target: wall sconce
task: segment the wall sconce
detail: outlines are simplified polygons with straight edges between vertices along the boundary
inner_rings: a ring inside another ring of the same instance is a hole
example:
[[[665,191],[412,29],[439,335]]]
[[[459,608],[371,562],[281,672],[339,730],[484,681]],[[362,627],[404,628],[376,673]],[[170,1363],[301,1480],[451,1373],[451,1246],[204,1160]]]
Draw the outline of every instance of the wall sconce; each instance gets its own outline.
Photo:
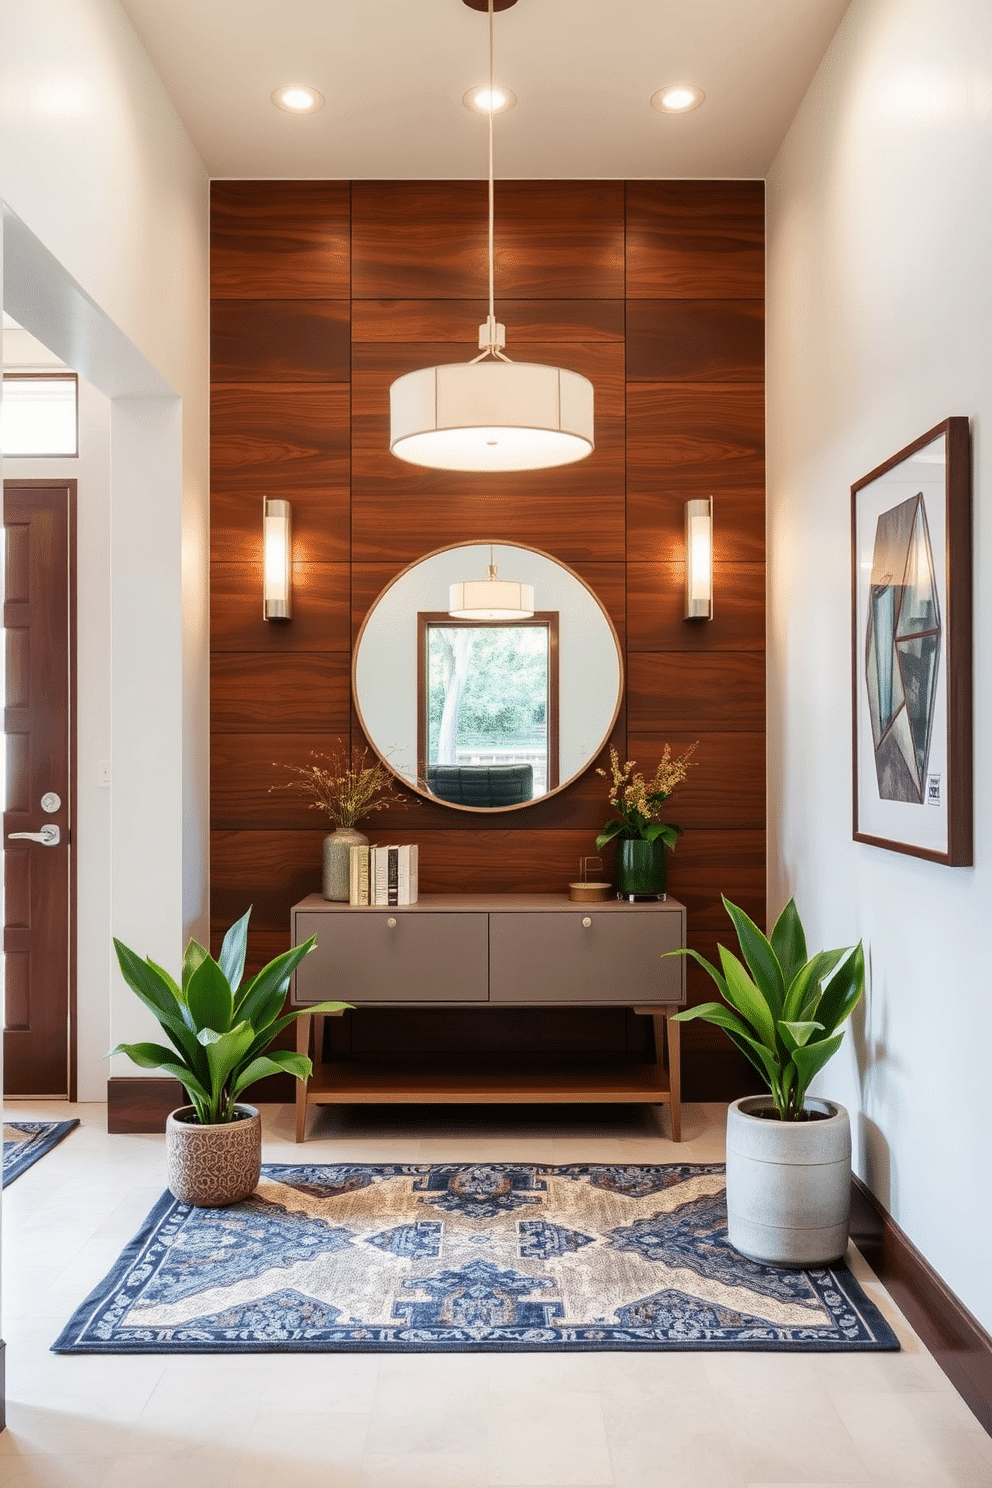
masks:
[[[284,500],[271,500],[266,497],[263,501],[263,615],[266,620],[281,619],[288,620],[291,616],[291,504]]]
[[[686,541],[686,590],[685,619],[713,619],[713,551],[712,528],[712,497],[705,499],[685,502]]]

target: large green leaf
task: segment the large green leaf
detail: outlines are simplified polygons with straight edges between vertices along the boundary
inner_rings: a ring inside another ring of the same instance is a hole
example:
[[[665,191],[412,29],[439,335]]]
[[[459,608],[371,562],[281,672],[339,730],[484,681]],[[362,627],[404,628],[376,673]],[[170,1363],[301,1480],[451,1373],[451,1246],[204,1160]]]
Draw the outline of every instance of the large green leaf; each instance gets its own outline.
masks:
[[[293,971],[302,960],[316,946],[316,937],[310,937],[307,941],[276,957],[242,988],[235,1002],[235,1011],[240,1018],[247,1017],[251,1020],[251,1014],[248,1010],[256,1005],[255,998],[263,1006],[270,993],[277,989],[285,992]]]
[[[840,951],[819,952],[798,970],[787,991],[782,1015],[787,1021],[808,1018],[816,1011],[820,996],[820,983],[833,969],[844,953]]]
[[[785,983],[781,966],[770,942],[746,913],[723,896],[723,903],[733,923],[745,962],[773,1018],[781,1017],[785,995]]]
[[[738,958],[721,945],[717,945],[726,981],[728,1001],[743,1017],[763,1045],[770,1051],[775,1051],[775,1023],[768,1005],[758,988],[749,976]]]
[[[723,996],[727,999],[727,993],[725,980],[713,966],[698,952],[692,949],[685,948],[662,953],[661,960],[671,956],[688,957],[694,959],[707,973],[716,985]]]
[[[237,1007],[236,1014],[240,1019],[248,1021],[257,1033],[269,1028],[282,1012],[286,998],[286,987],[279,985],[266,989],[264,985],[252,990]]]
[[[190,979],[202,962],[209,957],[209,951],[195,939],[191,939],[187,945],[183,958],[182,971],[182,984],[183,994],[185,997]]]
[[[824,1030],[823,1024],[813,1021],[799,1021],[787,1022],[781,1019],[776,1027],[787,1049],[791,1053],[807,1044],[815,1032]]]
[[[243,978],[247,947],[248,924],[252,910],[250,906],[245,914],[229,928],[224,937],[219,958],[219,965],[226,978],[233,993],[237,991]]]
[[[258,1080],[274,1074],[285,1072],[302,1079],[308,1078],[312,1072],[312,1064],[307,1056],[287,1050],[274,1050],[270,1054],[255,1058],[242,1070],[236,1076],[231,1087],[231,1097],[235,1100],[240,1093]]]
[[[113,942],[121,972],[126,983],[155,1015],[180,1016],[181,1000],[177,1000],[170,986],[171,979],[151,964],[143,960],[115,937]]]
[[[154,1015],[181,1058],[189,1061],[192,1072],[206,1080],[207,1072],[205,1064],[199,1056],[195,1039],[188,1026],[188,1012],[178,993],[178,989],[170,975],[150,961],[143,961],[115,938],[114,944],[122,974],[130,987]]]
[[[797,1107],[801,1107],[808,1086],[812,1079],[827,1062],[838,1050],[843,1041],[844,1034],[841,1032],[828,1039],[797,1049],[792,1056],[798,1073],[796,1100]]]
[[[151,957],[146,957],[146,964],[154,970],[169,988],[180,1010],[185,1010],[185,1000],[181,987],[167,970],[156,963]]]
[[[825,985],[817,1010],[817,1016],[829,1033],[841,1026],[856,1006],[864,991],[865,973],[863,946],[861,941]]]
[[[807,962],[808,955],[804,930],[794,900],[790,898],[777,920],[770,936],[771,944],[781,967],[786,988],[790,985],[801,967]]]
[[[722,1004],[710,1002],[683,1009],[672,1017],[674,1021],[688,1022],[699,1018],[729,1031],[736,1031],[742,1036],[749,1036],[750,1030],[737,1013]]]
[[[173,1059],[171,1051],[162,1046],[150,1043],[133,1044],[121,1043],[112,1050],[110,1054],[126,1054],[138,1067],[161,1069],[180,1081],[190,1094],[205,1102],[210,1100],[208,1092],[185,1065],[176,1063]]]
[[[208,956],[199,963],[186,985],[187,1002],[196,1029],[211,1028],[223,1033],[232,1028],[234,1005],[231,989],[223,972],[217,962]]]
[[[626,830],[626,823],[615,819],[608,822],[595,839],[595,846],[600,850]]]
[[[316,1014],[341,1012],[353,1006],[342,1002],[325,1002],[290,1011],[268,1027],[259,1030],[248,1052],[247,1058],[252,1058],[266,1051],[282,1031],[293,1024],[298,1018],[308,1013]]]
[[[230,1076],[246,1055],[253,1041],[253,1032],[248,1024],[240,1023],[233,1029],[219,1033],[215,1030],[202,1030],[201,1039],[208,1035],[214,1035],[205,1045],[211,1076],[211,1094],[215,1102],[219,1100]]]

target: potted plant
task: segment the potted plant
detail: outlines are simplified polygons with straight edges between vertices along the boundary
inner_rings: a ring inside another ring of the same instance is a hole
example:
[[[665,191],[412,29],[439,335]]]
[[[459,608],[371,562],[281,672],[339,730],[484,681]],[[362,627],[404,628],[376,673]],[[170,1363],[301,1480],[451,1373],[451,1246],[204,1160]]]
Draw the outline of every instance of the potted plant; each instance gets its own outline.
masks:
[[[366,846],[369,840],[355,825],[363,816],[391,805],[407,805],[407,798],[393,791],[393,778],[382,762],[368,763],[368,749],[355,757],[343,750],[326,754],[311,751],[311,763],[304,765],[282,763],[279,767],[291,771],[298,779],[274,786],[269,790],[296,789],[310,797],[309,808],[324,811],[335,828],[323,842],[322,894],[326,900],[345,902],[349,900],[349,856],[351,846]]]
[[[865,974],[862,944],[808,955],[805,934],[793,899],[788,901],[768,939],[747,915],[724,897],[723,902],[734,925],[743,960],[719,945],[722,974],[694,950],[669,953],[691,955],[711,976],[725,1001],[689,1008],[676,1015],[678,1022],[700,1018],[721,1027],[758,1070],[769,1089],[769,1095],[740,1098],[729,1106],[726,1149],[728,1226],[731,1245],[754,1260],[792,1266],[824,1264],[840,1257],[846,1249],[851,1177],[850,1123],[847,1111],[838,1103],[807,1095],[809,1083],[843,1043],[843,1025],[863,995]]]
[[[156,1017],[171,1047],[153,1043],[119,1044],[111,1053],[123,1053],[142,1068],[159,1069],[181,1080],[191,1103],[172,1112],[167,1119],[167,1176],[169,1189],[184,1203],[213,1208],[246,1198],[258,1184],[261,1159],[261,1121],[256,1108],[238,1102],[239,1095],[256,1080],[284,1071],[303,1079],[311,1075],[311,1060],[302,1053],[269,1048],[276,1036],[304,1012],[339,1012],[349,1004],[329,1002],[282,1014],[285,995],[293,970],[315,945],[315,937],[275,958],[242,987],[250,910],[226,932],[218,961],[197,940],[190,940],[184,955],[180,983],[149,958],[143,960],[117,939],[113,940],[121,972],[128,985]]]
[[[609,843],[618,839],[617,870],[617,897],[633,900],[662,898],[666,885],[666,848],[674,850],[681,827],[660,821],[660,810],[678,784],[686,778],[697,744],[690,745],[679,757],[672,758],[670,746],[666,744],[654,777],[649,783],[641,773],[634,773],[635,761],[625,762],[621,769],[617,750],[611,746],[610,757],[612,779],[609,800],[617,813],[596,837],[596,847],[601,850]],[[597,774],[606,777],[607,771],[597,768]]]

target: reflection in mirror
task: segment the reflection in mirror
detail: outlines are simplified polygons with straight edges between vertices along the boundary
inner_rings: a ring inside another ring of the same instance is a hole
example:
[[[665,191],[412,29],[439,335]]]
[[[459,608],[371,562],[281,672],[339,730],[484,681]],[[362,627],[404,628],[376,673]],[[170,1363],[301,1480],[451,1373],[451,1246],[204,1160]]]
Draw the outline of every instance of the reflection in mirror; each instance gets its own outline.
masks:
[[[360,722],[372,747],[388,767],[411,788],[455,809],[514,809],[563,789],[593,762],[608,738],[620,708],[623,664],[615,631],[598,598],[574,572],[545,553],[512,544],[495,544],[495,560],[518,581],[534,587],[537,611],[531,618],[502,621],[454,618],[448,609],[450,586],[474,571],[484,572],[491,557],[488,542],[442,549],[409,566],[386,587],[366,616],[356,644],[353,671],[354,699]]]
[[[418,693],[421,715],[417,773],[432,793],[452,803],[485,806],[520,804],[557,788],[559,772],[558,725],[558,612],[540,612],[524,620],[500,621],[457,620],[445,613],[419,613]]]

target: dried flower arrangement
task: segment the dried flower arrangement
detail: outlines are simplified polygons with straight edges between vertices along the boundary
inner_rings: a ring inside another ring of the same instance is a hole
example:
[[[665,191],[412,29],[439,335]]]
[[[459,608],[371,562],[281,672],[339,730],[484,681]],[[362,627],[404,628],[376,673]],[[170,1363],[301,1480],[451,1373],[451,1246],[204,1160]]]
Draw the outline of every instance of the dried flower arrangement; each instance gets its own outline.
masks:
[[[324,812],[336,828],[353,826],[364,816],[392,805],[407,805],[407,797],[393,790],[394,780],[387,768],[378,760],[370,765],[368,748],[364,748],[360,754],[351,755],[343,749],[327,754],[311,751],[311,764],[301,765],[273,762],[278,767],[292,772],[297,778],[284,784],[270,786],[270,790],[296,789],[310,797],[309,806]]]
[[[669,849],[673,848],[683,828],[659,821],[659,809],[675,789],[687,776],[697,744],[693,743],[680,755],[673,758],[670,746],[666,744],[653,779],[649,783],[640,772],[634,773],[636,761],[626,761],[621,768],[616,748],[610,747],[612,784],[608,799],[618,815],[607,823],[596,839],[596,846],[600,849],[615,839],[655,841],[661,838]],[[605,778],[608,772],[597,768],[597,773]]]

